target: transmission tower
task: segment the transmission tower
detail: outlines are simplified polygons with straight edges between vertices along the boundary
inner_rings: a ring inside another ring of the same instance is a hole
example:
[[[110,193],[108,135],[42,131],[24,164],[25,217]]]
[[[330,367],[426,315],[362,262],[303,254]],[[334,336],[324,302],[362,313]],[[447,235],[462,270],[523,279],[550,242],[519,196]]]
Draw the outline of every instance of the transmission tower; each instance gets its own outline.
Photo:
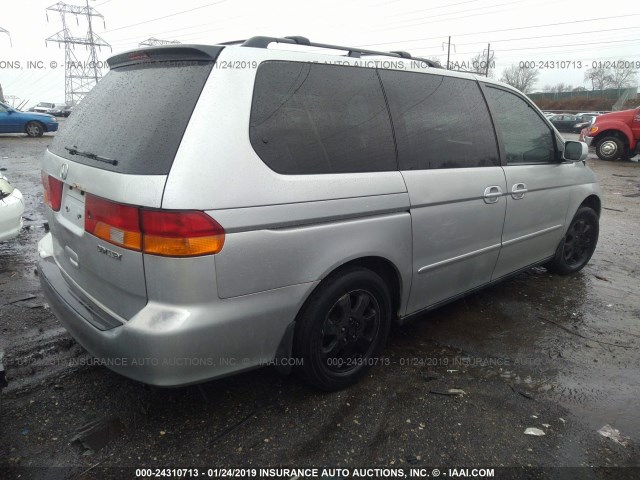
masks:
[[[45,43],[54,42],[65,46],[65,103],[69,105],[75,105],[93,88],[102,76],[102,72],[97,57],[96,48],[111,47],[108,43],[93,31],[92,21],[93,17],[102,18],[105,29],[104,17],[95,9],[89,6],[89,0],[86,0],[86,6],[71,5],[60,2],[47,8],[47,21],[49,11],[60,13],[63,30],[45,39]],[[83,36],[73,36],[66,19],[69,15],[73,15],[80,26],[79,17],[86,17],[87,29]],[[75,46],[85,46],[84,54],[76,52]]]
[[[182,43],[176,40],[163,40],[152,37],[150,37],[150,38],[139,43],[139,46],[156,46],[160,45],[177,44]]]

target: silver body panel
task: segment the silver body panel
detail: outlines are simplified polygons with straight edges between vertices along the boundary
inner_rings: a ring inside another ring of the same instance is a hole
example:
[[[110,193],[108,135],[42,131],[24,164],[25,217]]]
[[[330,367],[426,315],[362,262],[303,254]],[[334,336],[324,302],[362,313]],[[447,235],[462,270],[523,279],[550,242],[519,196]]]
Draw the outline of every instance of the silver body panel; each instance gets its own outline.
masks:
[[[248,129],[256,69],[213,69],[198,100],[168,175],[125,175],[71,162],[47,152],[43,162],[44,172],[57,177],[63,164],[69,164],[62,211],[48,214],[52,232],[39,243],[40,269],[44,291],[56,315],[79,342],[98,358],[128,358],[126,365],[108,365],[116,371],[140,381],[165,386],[189,384],[263,365],[275,359],[287,328],[294,321],[306,299],[326,276],[349,261],[375,256],[393,266],[399,277],[397,317],[403,317],[442,302],[552,256],[577,207],[590,195],[599,195],[594,174],[581,162],[550,165],[321,175],[281,175],[268,168],[251,146]],[[72,215],[81,211],[83,190],[116,202],[154,208],[203,210],[225,228],[226,238],[222,252],[212,256],[180,259],[154,256],[106,245],[123,258],[119,261],[97,251],[102,242],[85,232]],[[223,49],[217,61],[336,61],[336,57],[312,53],[233,47]],[[528,187],[523,197],[511,195],[512,186],[522,183]],[[212,126],[212,112],[225,112],[223,120]],[[474,76],[438,70],[438,74],[467,78]],[[358,59],[339,57],[340,64],[357,64]],[[102,316],[102,320],[87,321],[89,315]],[[132,364],[133,359],[146,359],[148,363]]]
[[[489,283],[500,248],[500,239],[505,212],[505,198],[497,197],[496,203],[484,203],[484,192],[487,187],[496,186],[505,189],[505,177],[501,167],[487,167],[485,168],[429,170],[403,172],[411,199],[411,213],[413,224],[413,255],[414,277],[408,310],[411,313],[483,284]]]

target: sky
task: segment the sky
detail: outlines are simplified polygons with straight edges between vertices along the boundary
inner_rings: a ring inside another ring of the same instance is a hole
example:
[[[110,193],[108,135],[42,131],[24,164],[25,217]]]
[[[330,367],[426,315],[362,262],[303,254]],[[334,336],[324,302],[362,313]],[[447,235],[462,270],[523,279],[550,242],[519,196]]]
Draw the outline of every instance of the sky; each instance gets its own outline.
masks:
[[[640,2],[627,0],[596,1],[592,0],[434,0],[429,2],[414,0],[329,0],[312,2],[303,0],[182,0],[178,2],[162,2],[147,0],[90,0],[89,4],[104,16],[92,19],[92,30],[112,47],[103,47],[96,53],[102,62],[113,54],[137,48],[139,43],[151,37],[188,43],[212,44],[259,35],[278,36],[303,35],[317,42],[384,50],[405,50],[416,56],[435,58],[446,64],[448,39],[451,35],[450,60],[465,68],[462,63],[485,51],[489,44],[496,57],[496,78],[508,66],[532,61],[540,73],[534,91],[559,83],[588,87],[583,73],[595,63],[621,60],[640,63]],[[0,81],[6,97],[18,97],[8,102],[27,101],[27,107],[42,101],[64,103],[64,46],[44,40],[62,30],[60,14],[46,9],[56,5],[55,0],[3,0],[0,12],[0,28],[8,31],[10,35],[0,33]],[[67,14],[66,21],[73,36],[86,36],[87,19]],[[76,45],[76,55],[83,60],[87,54],[84,47]],[[84,0],[66,0],[69,5],[85,5]]]

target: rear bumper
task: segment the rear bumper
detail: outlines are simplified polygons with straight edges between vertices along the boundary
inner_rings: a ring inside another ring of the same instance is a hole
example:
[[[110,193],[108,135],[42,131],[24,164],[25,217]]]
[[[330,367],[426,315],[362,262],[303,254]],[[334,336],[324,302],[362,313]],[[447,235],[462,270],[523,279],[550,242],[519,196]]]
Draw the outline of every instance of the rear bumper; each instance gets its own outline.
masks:
[[[50,253],[47,243],[51,243],[50,233],[39,242],[38,270],[43,290],[53,312],[70,334],[103,365],[120,374],[148,384],[167,387],[191,384],[274,363],[278,347],[288,326],[294,319],[305,298],[315,283],[297,285],[227,300],[213,299],[205,305],[171,305],[151,301],[127,322],[116,327],[104,330],[97,329],[88,319],[92,310],[72,292],[80,287],[70,284]]]
[[[0,201],[0,241],[9,240],[18,236],[22,228],[23,222],[22,215],[24,211],[24,205],[22,195],[20,191],[15,188],[11,194]]]

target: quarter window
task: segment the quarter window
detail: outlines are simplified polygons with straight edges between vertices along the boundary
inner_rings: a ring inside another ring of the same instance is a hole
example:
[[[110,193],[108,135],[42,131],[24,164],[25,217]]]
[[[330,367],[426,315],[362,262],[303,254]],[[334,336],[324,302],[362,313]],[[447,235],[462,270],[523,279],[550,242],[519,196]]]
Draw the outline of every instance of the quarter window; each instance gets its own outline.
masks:
[[[508,165],[523,164],[552,163],[556,158],[553,132],[528,103],[514,94],[498,88],[488,87],[486,91],[494,112],[496,121],[501,130],[507,162]]]
[[[479,87],[475,81],[431,74],[395,71],[379,71],[388,100],[398,145],[398,159],[401,170],[457,168],[493,166],[500,165],[495,134],[487,107]]]
[[[280,174],[305,174],[369,172],[397,170],[393,137],[388,113],[376,69],[295,62],[269,61],[261,64],[257,70],[250,124],[250,139],[254,149],[267,166]]]

